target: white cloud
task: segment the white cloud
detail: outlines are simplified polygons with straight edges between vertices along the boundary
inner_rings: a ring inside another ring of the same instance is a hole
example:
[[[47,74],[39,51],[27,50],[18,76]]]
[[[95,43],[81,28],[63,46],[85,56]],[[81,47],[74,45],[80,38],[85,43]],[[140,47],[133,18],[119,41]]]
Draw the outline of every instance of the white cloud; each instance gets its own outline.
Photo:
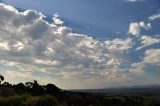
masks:
[[[63,25],[64,23],[65,22],[61,20],[59,15],[57,14],[55,14],[53,18],[52,18],[54,22],[54,24],[59,25]]]
[[[133,23],[130,24],[128,33],[133,35],[138,36],[140,35],[141,29],[149,30],[152,26],[151,27],[151,23],[148,23],[146,24],[142,21],[138,23],[137,22]]]
[[[134,2],[145,1],[143,0],[122,0],[125,1],[130,2]]]
[[[65,26],[57,28],[57,33],[64,34],[66,34],[71,33],[71,29],[67,27],[63,27]]]
[[[129,0],[127,1],[134,2],[138,0],[136,0]]]
[[[132,2],[136,2],[138,0],[128,0],[126,1]]]
[[[160,49],[150,49],[145,52],[144,62],[147,63],[155,63],[159,64],[160,67]]]
[[[141,62],[137,63],[133,63],[131,66],[130,70],[129,70],[132,74],[139,75],[144,73],[145,71],[145,64],[144,64]]]
[[[44,15],[35,11],[29,10],[23,12],[19,12],[13,7],[2,4],[0,4],[0,18],[1,16],[0,23],[0,60],[5,62],[5,68],[15,69],[11,71],[13,72],[7,71],[6,75],[11,77],[15,77],[22,79],[22,77],[26,77],[27,75],[32,76],[32,78],[40,79],[40,75],[36,76],[32,73],[40,73],[47,74],[46,79],[51,75],[50,79],[57,80],[66,83],[63,81],[69,80],[71,84],[73,80],[87,80],[91,82],[98,80],[105,80],[109,79],[111,80],[106,82],[112,85],[110,81],[118,81],[119,83],[123,80],[127,80],[126,72],[121,70],[123,70],[120,65],[124,64],[123,57],[125,55],[124,51],[128,51],[132,46],[132,38],[120,39],[114,39],[110,40],[102,41],[97,40],[82,34],[73,33],[71,29],[67,27],[60,25],[60,20],[57,22],[53,21],[53,23],[49,23],[43,20]],[[33,70],[30,72],[25,75],[21,75],[28,70]],[[58,19],[60,16],[55,16],[54,18]],[[117,65],[112,63],[116,61]],[[100,86],[104,86],[103,82]],[[12,76],[10,75],[15,72]],[[12,65],[9,63],[14,63]],[[84,85],[88,83],[87,81]],[[4,63],[0,64],[4,65]]]
[[[131,38],[126,38],[125,40],[121,39],[115,39],[111,41],[105,41],[107,48],[113,51],[116,50],[114,51],[119,50],[117,51],[121,50],[123,51],[127,50],[132,47],[133,43]]]
[[[155,14],[147,18],[149,19],[153,21],[153,20],[160,19],[160,13],[156,14]]]
[[[160,37],[159,36],[155,37],[147,36],[143,36],[140,38],[141,42],[142,45],[139,47],[137,47],[137,51],[138,50],[151,45],[160,43]]]
[[[129,79],[132,79],[131,74],[135,75],[133,68],[138,69],[138,70],[143,69],[140,64],[131,66],[132,71],[130,71],[130,65],[133,64],[129,61],[128,55],[134,44],[134,41],[130,37],[122,39],[119,38],[101,41],[93,38],[86,35],[81,34],[73,33],[71,28],[65,26],[64,27],[60,19],[57,23],[53,18],[53,23],[49,23],[43,20],[44,15],[32,10],[28,10],[23,12],[19,12],[13,7],[2,4],[0,4],[0,65],[1,65],[0,69],[5,69],[7,70],[2,72],[10,79],[7,80],[14,82],[19,82],[19,80],[23,80],[36,79],[42,82],[47,82],[52,81],[61,87],[66,88],[72,87],[76,88],[85,87],[91,88],[92,87],[103,87],[117,85],[123,85],[128,84]],[[129,32],[133,35],[140,35],[140,30],[143,29],[147,30],[151,28],[151,23],[146,24],[143,22],[139,23],[131,23]],[[157,60],[159,55],[158,50],[146,50],[144,61],[147,62],[152,58],[153,63],[160,62]],[[154,43],[158,41],[153,38],[141,36],[142,44],[146,46]],[[151,51],[156,52],[154,60],[151,55]],[[59,19],[59,16],[55,14],[54,18]],[[77,84],[80,81],[84,83]],[[143,73],[143,71],[139,71],[139,73]]]
[[[151,65],[155,64],[153,65],[160,67],[160,49],[149,49],[145,51],[143,59],[139,62],[137,63],[133,63],[131,66],[130,72],[136,74],[142,74],[146,71],[148,66]]]

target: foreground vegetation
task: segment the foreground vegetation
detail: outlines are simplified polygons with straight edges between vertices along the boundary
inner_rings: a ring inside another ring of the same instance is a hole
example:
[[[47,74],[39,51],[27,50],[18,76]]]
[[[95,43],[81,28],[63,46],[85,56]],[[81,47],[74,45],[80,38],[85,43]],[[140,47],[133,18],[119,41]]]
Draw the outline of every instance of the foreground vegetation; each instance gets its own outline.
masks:
[[[7,82],[2,83],[0,86],[0,106],[160,106],[160,96],[158,93],[150,94],[138,94],[140,93],[134,94],[113,94],[87,93],[79,92],[67,91],[60,89],[53,84],[41,85],[38,84],[37,81],[33,81],[35,82],[26,82],[25,84],[21,83],[14,85],[10,84]],[[4,80],[3,76],[0,76],[0,82]]]
[[[104,96],[90,96],[88,95],[85,97],[82,96],[77,94],[71,94],[63,98],[59,98],[49,95],[37,96],[29,95],[23,94],[25,95],[17,95],[5,97],[0,97],[0,106],[160,106],[160,101],[159,103],[160,98],[154,97],[153,96],[151,97],[133,96],[119,96],[115,95],[109,96],[108,95]]]

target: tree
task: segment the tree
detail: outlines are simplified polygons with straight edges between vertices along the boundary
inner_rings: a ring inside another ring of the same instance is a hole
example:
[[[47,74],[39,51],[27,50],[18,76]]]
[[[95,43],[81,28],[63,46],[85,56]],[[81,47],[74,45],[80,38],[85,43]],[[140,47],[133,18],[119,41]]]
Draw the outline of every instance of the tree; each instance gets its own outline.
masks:
[[[12,88],[12,84],[9,83],[9,82],[5,82],[1,85],[4,87]]]
[[[33,88],[33,82],[26,82],[25,85],[27,88]]]
[[[0,77],[0,85],[3,80],[4,82],[4,78],[1,74]]]
[[[16,85],[13,85],[13,87],[15,90],[15,92],[21,94],[25,92],[25,85],[22,83],[20,83]]]
[[[33,83],[34,82],[26,82],[25,85],[26,90],[28,93],[32,93]]]
[[[45,92],[44,88],[40,85],[38,83],[35,79],[34,81],[32,91],[33,91],[33,95],[43,95]]]
[[[57,96],[59,94],[60,90],[60,89],[53,84],[47,84],[45,88],[46,88],[47,95],[48,94]]]

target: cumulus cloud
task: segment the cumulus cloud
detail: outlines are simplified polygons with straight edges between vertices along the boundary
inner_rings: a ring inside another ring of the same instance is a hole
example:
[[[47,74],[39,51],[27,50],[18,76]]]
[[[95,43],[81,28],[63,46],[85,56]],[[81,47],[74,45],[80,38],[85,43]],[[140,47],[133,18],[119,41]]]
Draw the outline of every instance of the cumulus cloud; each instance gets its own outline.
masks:
[[[150,83],[154,84],[152,83],[157,84],[159,84],[159,76],[160,78],[159,74],[158,75],[157,73],[157,72],[159,73],[160,66],[160,49],[149,49],[145,51],[144,56],[141,61],[137,62],[132,64],[129,70],[130,74],[130,76],[133,76],[137,79],[132,80],[132,83],[137,84],[152,84]],[[152,73],[157,74],[157,75],[156,77],[155,75],[153,76],[151,75]]]
[[[156,14],[155,14],[147,18],[150,20],[152,20],[152,21],[160,18],[160,13]]]
[[[155,37],[147,36],[143,36],[140,38],[141,42],[142,45],[139,47],[137,47],[137,50],[141,49],[148,46],[155,44],[159,44],[160,42],[160,36]]]
[[[142,60],[142,61],[135,63],[132,64],[131,67],[130,71],[133,73],[138,74],[143,74],[146,70],[146,69],[149,65],[153,65],[153,64],[158,67],[160,67],[160,49],[149,49],[145,51],[144,56]]]
[[[42,19],[46,16],[41,13],[32,10],[28,10],[21,12],[10,6],[4,4],[0,4],[0,55],[1,65],[5,65],[4,66],[9,69],[13,69],[5,72],[6,77],[7,75],[11,79],[21,79],[22,77],[26,78],[26,76],[32,76],[31,79],[35,78],[40,79],[40,72],[47,76],[42,78],[49,81],[58,79],[60,79],[56,81],[59,83],[67,80],[71,83],[73,83],[73,80],[84,80],[86,85],[90,82],[103,80],[105,83],[113,84],[109,81],[117,81],[121,83],[125,80],[127,80],[127,76],[123,70],[122,66],[126,61],[123,60],[123,56],[132,48],[133,43],[131,38],[121,39],[120,38],[102,41],[97,40],[82,34],[73,33],[71,29],[67,27],[62,25],[63,23],[56,14],[53,18],[53,23],[49,23]],[[96,86],[96,82],[89,86]],[[46,79],[50,76],[50,79]],[[107,79],[111,79],[106,82]],[[103,82],[101,86],[104,86]],[[32,71],[27,72],[31,69]]]
[[[141,31],[141,29],[149,30],[152,26],[151,27],[151,23],[144,24],[146,23],[142,21],[138,23],[137,22],[133,23],[130,24],[128,33],[132,35],[139,36]]]
[[[144,62],[147,63],[155,63],[159,64],[160,67],[160,49],[150,49],[145,52]]]
[[[157,50],[151,49],[145,52],[144,62],[134,63],[130,61],[128,56],[131,52],[131,50],[134,45],[133,39],[129,37],[125,38],[118,38],[105,40],[101,41],[93,38],[86,35],[72,32],[72,29],[65,26],[63,26],[63,22],[58,15],[54,15],[52,24],[48,22],[43,19],[45,16],[41,13],[31,10],[27,10],[23,12],[20,12],[11,6],[0,4],[0,65],[1,65],[0,69],[5,70],[1,72],[8,77],[8,80],[14,83],[20,80],[26,81],[30,79],[36,79],[40,81],[45,83],[52,82],[58,85],[63,88],[79,88],[84,87],[93,88],[110,86],[117,85],[124,85],[128,83],[137,72],[133,69],[141,70],[145,67],[144,63],[149,63],[149,61],[153,63],[159,62],[159,51]],[[141,23],[131,23],[129,33],[136,36],[140,35],[140,30],[143,29],[147,30],[151,28],[151,24],[149,23],[139,22]],[[147,46],[157,42],[156,38],[142,36],[141,38],[143,46]],[[150,55],[155,51],[156,55]],[[145,71],[139,71],[139,73],[143,73]],[[79,81],[84,83],[78,83]]]
[[[124,51],[129,49],[130,48],[131,48],[133,43],[131,38],[126,38],[125,40],[119,39],[115,39],[111,41],[105,41],[106,45],[107,45],[108,49],[114,51],[114,50],[117,51],[121,51],[119,50],[123,51],[124,49]]]
[[[54,23],[54,24],[59,25],[65,24],[63,23],[65,22],[61,20],[59,15],[56,13],[52,19],[53,19]]]

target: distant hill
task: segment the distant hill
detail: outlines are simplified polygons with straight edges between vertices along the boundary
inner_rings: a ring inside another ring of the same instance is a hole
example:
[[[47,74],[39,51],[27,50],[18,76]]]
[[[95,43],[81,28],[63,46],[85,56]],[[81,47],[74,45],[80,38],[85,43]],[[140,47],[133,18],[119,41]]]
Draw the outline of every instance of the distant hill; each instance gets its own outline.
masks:
[[[147,94],[152,93],[150,94],[156,93],[160,94],[160,85],[142,85],[140,86],[125,86],[119,87],[109,88],[95,89],[78,89],[72,90],[70,91],[81,92],[96,93],[114,93],[119,94],[123,94],[127,93],[125,94],[130,93],[143,93]]]

